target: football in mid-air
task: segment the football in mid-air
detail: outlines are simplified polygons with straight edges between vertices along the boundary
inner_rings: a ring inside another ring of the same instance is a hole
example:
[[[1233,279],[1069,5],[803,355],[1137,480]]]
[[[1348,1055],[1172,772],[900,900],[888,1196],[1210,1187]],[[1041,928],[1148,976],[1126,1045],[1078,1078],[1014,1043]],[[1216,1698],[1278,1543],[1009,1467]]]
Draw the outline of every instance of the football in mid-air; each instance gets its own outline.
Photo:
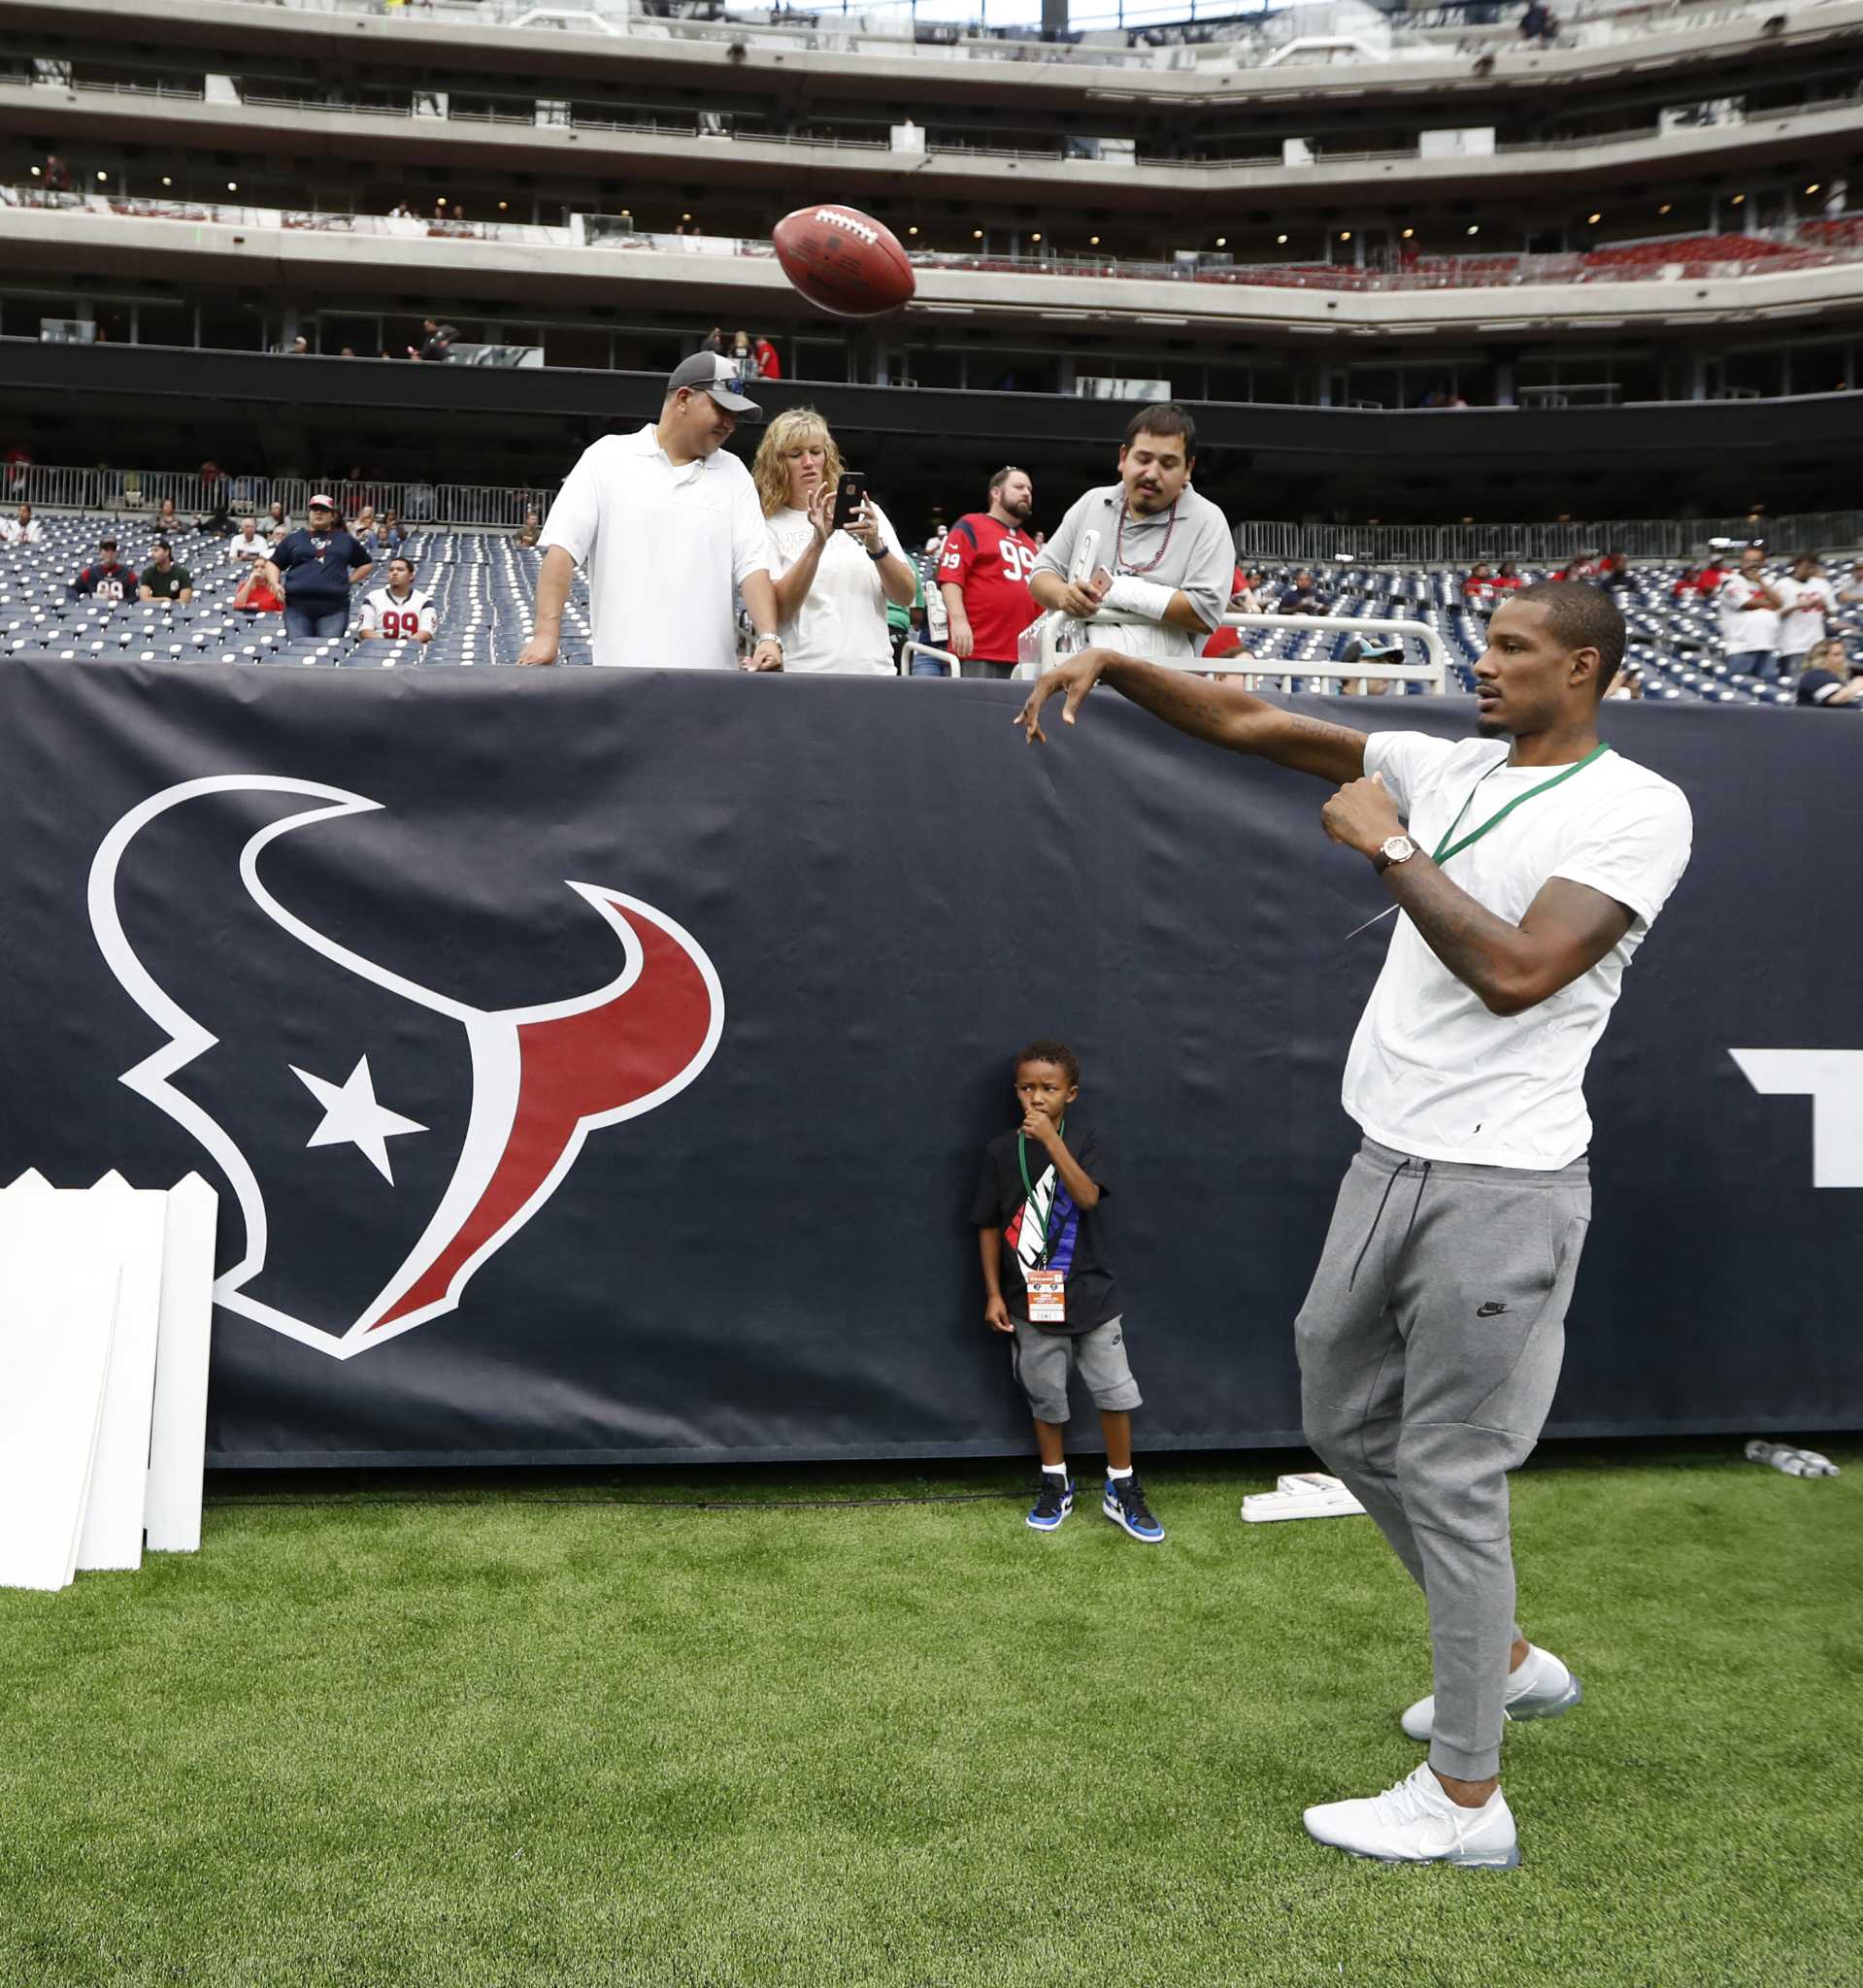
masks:
[[[780,220],[772,238],[779,263],[797,291],[823,311],[848,318],[876,317],[901,308],[915,293],[914,270],[899,241],[883,224],[853,208],[838,204],[821,204],[797,210]]]

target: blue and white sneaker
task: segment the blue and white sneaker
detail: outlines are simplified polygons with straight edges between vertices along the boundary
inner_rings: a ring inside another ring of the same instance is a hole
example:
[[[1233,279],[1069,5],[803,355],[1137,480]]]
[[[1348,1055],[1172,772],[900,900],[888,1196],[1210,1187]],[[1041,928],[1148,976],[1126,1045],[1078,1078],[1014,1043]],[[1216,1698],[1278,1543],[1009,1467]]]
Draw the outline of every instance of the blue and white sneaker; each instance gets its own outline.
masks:
[[[1076,1486],[1073,1478],[1054,1472],[1044,1470],[1041,1474],[1037,1500],[1025,1517],[1027,1525],[1033,1529],[1048,1532],[1058,1529],[1072,1509]]]
[[[1106,1479],[1103,1507],[1104,1515],[1139,1541],[1153,1543],[1163,1541],[1165,1531],[1147,1506],[1141,1478],[1134,1473],[1120,1479]]]

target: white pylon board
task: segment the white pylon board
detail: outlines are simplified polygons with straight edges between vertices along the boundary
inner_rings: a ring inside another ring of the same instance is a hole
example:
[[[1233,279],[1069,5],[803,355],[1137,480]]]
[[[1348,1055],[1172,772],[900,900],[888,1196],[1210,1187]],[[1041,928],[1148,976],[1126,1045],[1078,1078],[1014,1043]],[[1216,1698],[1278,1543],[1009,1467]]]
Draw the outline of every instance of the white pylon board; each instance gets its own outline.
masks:
[[[0,1585],[56,1590],[71,1583],[88,1510],[116,1332],[122,1253],[97,1233],[96,1217],[83,1195],[0,1193]]]

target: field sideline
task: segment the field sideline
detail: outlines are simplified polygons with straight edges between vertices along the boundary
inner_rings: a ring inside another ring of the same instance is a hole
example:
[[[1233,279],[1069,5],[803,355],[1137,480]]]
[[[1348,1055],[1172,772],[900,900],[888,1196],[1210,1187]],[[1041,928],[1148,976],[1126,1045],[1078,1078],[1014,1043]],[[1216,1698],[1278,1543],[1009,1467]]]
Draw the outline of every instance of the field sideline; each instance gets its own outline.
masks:
[[[1318,1849],[1299,1826],[1305,1803],[1377,1791],[1416,1763],[1396,1714],[1429,1686],[1422,1606],[1366,1519],[1243,1527],[1236,1507],[1291,1459],[1159,1462],[1147,1473],[1168,1542],[1146,1548],[1098,1516],[1098,1474],[1057,1537],[1023,1527],[1020,1467],[457,1483],[416,1476],[341,1490],[250,1478],[211,1486],[205,1549],[48,1597],[0,1592],[0,1984],[189,1984],[207,1988],[1200,1988],[1226,1984],[1536,1988],[1858,1983],[1863,1971],[1863,1442],[1818,1441],[1846,1474],[1807,1484],[1739,1460],[1737,1443],[1547,1450],[1514,1484],[1525,1627],[1581,1674],[1588,1703],[1566,1719],[1512,1731],[1503,1768],[1526,1860],[1516,1874],[1380,1868]]]

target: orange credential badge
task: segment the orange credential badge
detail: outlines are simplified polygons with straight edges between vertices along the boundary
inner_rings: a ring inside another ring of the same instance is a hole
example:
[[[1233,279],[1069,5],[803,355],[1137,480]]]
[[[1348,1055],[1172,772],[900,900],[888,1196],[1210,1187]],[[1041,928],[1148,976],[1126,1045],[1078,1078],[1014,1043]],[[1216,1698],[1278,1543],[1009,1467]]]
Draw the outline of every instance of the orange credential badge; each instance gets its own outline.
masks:
[[[1060,1324],[1065,1322],[1065,1273],[1059,1269],[1032,1268],[1025,1271],[1029,1321],[1034,1324]]]

